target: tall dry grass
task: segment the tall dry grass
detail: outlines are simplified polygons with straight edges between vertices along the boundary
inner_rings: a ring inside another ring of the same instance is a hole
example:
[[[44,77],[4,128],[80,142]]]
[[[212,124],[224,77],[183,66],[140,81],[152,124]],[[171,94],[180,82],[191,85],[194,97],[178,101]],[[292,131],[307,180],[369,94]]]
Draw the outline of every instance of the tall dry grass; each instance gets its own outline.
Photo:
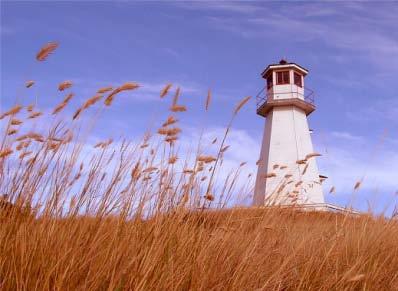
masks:
[[[71,104],[73,83],[65,80],[57,87],[67,95],[48,113],[42,112],[32,105],[16,105],[1,114],[2,128],[0,155],[0,189],[2,196],[0,203],[0,286],[2,290],[293,290],[398,290],[398,226],[396,221],[368,215],[352,216],[331,213],[305,212],[274,208],[256,209],[226,208],[227,203],[238,193],[245,194],[246,188],[238,189],[236,184],[243,163],[220,182],[227,138],[236,115],[249,99],[245,98],[234,108],[224,134],[209,144],[201,140],[191,158],[177,150],[181,132],[178,115],[190,109],[180,103],[183,90],[168,83],[161,91],[159,98],[171,102],[168,116],[155,131],[145,133],[140,142],[106,139],[90,145],[86,140],[99,114],[106,114],[106,108],[116,102],[118,94],[123,91],[135,92],[141,86],[134,82],[100,88],[77,108],[73,108],[71,116],[58,118]],[[51,42],[37,54],[38,61],[45,61],[59,45]],[[209,110],[211,95],[209,90],[203,109]],[[40,81],[28,81],[25,85],[28,90]],[[92,119],[81,121],[84,115],[94,111]],[[217,145],[218,152],[210,152],[210,145]],[[287,172],[283,184],[292,183]],[[300,181],[294,181],[297,187],[301,186]]]

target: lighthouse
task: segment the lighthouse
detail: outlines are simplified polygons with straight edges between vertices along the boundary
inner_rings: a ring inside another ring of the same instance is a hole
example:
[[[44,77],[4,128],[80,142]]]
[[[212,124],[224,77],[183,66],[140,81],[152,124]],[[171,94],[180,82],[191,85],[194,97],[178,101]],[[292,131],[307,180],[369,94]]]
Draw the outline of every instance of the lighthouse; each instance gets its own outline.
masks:
[[[315,111],[314,93],[305,87],[305,78],[309,71],[298,64],[282,60],[277,64],[271,64],[260,74],[266,83],[265,87],[257,96],[257,114],[266,118],[260,155],[254,193],[253,204],[257,206],[284,205],[319,205],[321,209],[325,204],[321,181],[326,177],[319,175],[316,159],[319,154],[314,151],[307,119],[308,115]]]

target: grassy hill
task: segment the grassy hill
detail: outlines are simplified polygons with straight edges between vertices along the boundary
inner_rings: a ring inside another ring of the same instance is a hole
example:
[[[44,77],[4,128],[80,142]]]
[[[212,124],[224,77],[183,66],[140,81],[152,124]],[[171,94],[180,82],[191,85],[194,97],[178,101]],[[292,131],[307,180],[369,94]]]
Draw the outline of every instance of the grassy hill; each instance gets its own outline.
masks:
[[[189,212],[183,210],[153,217],[147,220],[138,219],[126,221],[119,217],[94,218],[77,216],[63,219],[42,218],[2,219],[0,231],[0,281],[3,290],[54,290],[283,290],[398,290],[398,222],[364,215],[352,217],[339,214],[271,209],[232,209],[226,210]]]

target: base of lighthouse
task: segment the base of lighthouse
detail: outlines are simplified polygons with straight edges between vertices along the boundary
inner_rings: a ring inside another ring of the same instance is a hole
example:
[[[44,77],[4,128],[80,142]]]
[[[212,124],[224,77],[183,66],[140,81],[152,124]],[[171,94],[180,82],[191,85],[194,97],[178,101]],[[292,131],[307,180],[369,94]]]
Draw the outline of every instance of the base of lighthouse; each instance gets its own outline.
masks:
[[[259,206],[268,205],[322,205],[325,203],[317,165],[315,160],[316,156],[314,152],[307,120],[307,113],[304,109],[294,105],[284,105],[282,106],[274,106],[266,113],[266,123],[259,162],[254,195],[254,205]]]

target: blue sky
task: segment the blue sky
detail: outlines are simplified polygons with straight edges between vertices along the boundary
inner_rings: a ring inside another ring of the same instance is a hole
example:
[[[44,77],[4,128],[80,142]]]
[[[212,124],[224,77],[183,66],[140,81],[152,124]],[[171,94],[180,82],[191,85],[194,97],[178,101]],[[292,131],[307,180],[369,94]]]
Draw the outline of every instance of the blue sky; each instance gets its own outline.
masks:
[[[317,110],[309,117],[310,126],[315,132],[313,136],[315,149],[324,155],[318,159],[320,172],[330,177],[324,189],[327,202],[343,205],[349,201],[355,182],[365,176],[363,186],[357,196],[356,207],[366,209],[368,200],[378,210],[397,201],[398,180],[398,4],[391,2],[370,3],[354,2],[343,3],[333,2],[206,2],[9,2],[1,1],[1,108],[9,106],[17,98],[31,103],[37,97],[40,108],[51,108],[64,97],[56,90],[56,85],[62,80],[72,80],[77,97],[74,101],[76,105],[91,96],[100,87],[120,84],[126,81],[136,81],[144,85],[139,93],[123,94],[106,113],[97,133],[98,137],[121,134],[134,138],[141,134],[151,123],[159,124],[158,117],[165,105],[158,99],[158,92],[166,82],[171,82],[182,87],[182,103],[187,104],[190,109],[181,119],[190,128],[187,137],[203,124],[203,104],[208,88],[212,89],[214,98],[206,123],[209,132],[219,132],[228,120],[235,105],[243,96],[254,95],[265,85],[259,74],[267,65],[278,61],[284,57],[309,69],[306,85],[316,92]],[[241,112],[235,123],[231,149],[227,156],[233,161],[247,161],[254,172],[262,136],[264,120],[255,114],[255,103],[253,99]],[[60,47],[46,63],[37,63],[34,57],[41,45],[52,40],[59,41]],[[34,79],[38,82],[29,92],[23,88],[24,81]],[[333,184],[338,192],[332,195],[326,194]]]

